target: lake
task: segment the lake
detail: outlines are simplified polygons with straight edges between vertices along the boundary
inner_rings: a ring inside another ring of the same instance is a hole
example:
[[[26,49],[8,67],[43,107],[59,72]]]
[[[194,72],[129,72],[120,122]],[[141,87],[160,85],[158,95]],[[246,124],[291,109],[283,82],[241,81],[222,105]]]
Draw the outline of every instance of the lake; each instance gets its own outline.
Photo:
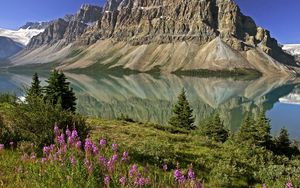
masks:
[[[194,110],[197,123],[218,111],[225,124],[233,131],[238,129],[241,123],[244,113],[249,112],[255,115],[262,109],[267,110],[267,116],[271,119],[272,127],[272,133],[277,134],[282,127],[286,127],[290,131],[291,137],[300,140],[300,78],[277,77],[262,77],[255,80],[238,80],[231,78],[206,78],[169,75],[155,75],[143,74],[121,75],[110,75],[106,74],[92,75],[73,73],[65,73],[72,85],[78,99],[77,104],[77,108],[80,113],[93,117],[101,117],[109,119],[113,119],[118,117],[122,114],[127,115],[134,120],[139,121],[166,124],[171,114],[172,107],[175,103],[178,95],[182,88],[186,89],[189,101]],[[19,96],[23,95],[23,88],[27,86],[31,83],[31,73],[12,73],[2,72],[0,75],[0,92],[14,92]],[[45,80],[48,75],[40,73],[41,80]]]

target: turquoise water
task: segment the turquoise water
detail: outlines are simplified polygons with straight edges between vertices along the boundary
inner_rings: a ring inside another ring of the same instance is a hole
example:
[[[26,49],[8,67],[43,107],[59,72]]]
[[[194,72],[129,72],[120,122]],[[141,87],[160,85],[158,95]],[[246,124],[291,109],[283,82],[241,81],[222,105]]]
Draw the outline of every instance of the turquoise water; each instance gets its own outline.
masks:
[[[70,81],[78,99],[78,104],[77,108],[80,113],[90,116],[112,119],[118,117],[122,113],[137,121],[161,123],[167,123],[170,116],[172,107],[176,101],[177,95],[182,88],[186,89],[189,100],[194,110],[197,122],[201,121],[217,111],[219,112],[223,121],[231,129],[236,131],[239,127],[244,113],[249,112],[255,116],[259,110],[264,109],[271,120],[272,124],[272,131],[275,135],[282,127],[288,128],[292,138],[300,139],[300,80],[292,78],[270,78],[264,77],[254,80],[242,80],[214,78],[182,77],[171,75],[154,76],[147,74],[123,75],[92,75],[69,73],[66,74]],[[0,73],[0,91],[5,92],[14,92],[19,96],[23,95],[22,88],[26,87],[31,81],[31,73]],[[41,74],[41,79],[45,80],[47,74]]]

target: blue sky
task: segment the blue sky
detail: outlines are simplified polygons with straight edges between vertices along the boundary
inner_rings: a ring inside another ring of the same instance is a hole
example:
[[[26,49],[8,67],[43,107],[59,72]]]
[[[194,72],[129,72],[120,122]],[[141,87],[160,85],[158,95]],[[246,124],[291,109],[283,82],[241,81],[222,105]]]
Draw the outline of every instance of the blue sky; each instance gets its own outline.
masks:
[[[240,6],[243,13],[252,17],[256,22],[259,25],[270,30],[272,35],[282,43],[300,43],[300,0],[235,0]],[[81,4],[86,3],[100,5],[104,3],[104,0],[0,0],[0,28],[6,28],[15,29],[19,27],[27,21],[36,21],[51,20],[59,17],[63,17],[64,15],[76,12],[79,8]]]

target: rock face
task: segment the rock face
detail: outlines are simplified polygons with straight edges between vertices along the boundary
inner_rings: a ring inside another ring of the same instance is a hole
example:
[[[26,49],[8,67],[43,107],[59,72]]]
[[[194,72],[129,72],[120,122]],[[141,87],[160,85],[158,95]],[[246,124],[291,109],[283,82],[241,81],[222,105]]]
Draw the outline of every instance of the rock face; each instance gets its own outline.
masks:
[[[89,32],[99,37],[92,36],[92,38],[112,38],[121,41],[125,41],[131,44],[136,45],[146,44],[154,42],[163,43],[168,43],[180,41],[191,41],[198,42],[200,45],[208,42],[219,36],[234,49],[240,51],[245,51],[251,48],[260,47],[264,52],[283,63],[288,64],[293,64],[292,58],[284,53],[278,45],[276,40],[271,37],[269,31],[257,26],[251,18],[243,15],[237,5],[231,0],[156,0],[108,0],[105,6],[103,15],[94,32]]]
[[[30,42],[27,46],[27,49],[30,50],[40,47],[40,46],[49,44],[51,45],[56,43],[61,40],[65,40],[64,41],[63,45],[66,45],[77,40],[92,23],[97,21],[101,17],[102,13],[102,8],[96,6],[88,5],[82,5],[79,11],[74,15],[67,15],[64,19],[60,19],[53,21],[50,25],[46,27],[44,32],[32,38]]]
[[[14,55],[23,49],[24,45],[23,47],[21,44],[17,43],[11,39],[9,38],[0,36],[0,59],[5,59],[13,55]]]

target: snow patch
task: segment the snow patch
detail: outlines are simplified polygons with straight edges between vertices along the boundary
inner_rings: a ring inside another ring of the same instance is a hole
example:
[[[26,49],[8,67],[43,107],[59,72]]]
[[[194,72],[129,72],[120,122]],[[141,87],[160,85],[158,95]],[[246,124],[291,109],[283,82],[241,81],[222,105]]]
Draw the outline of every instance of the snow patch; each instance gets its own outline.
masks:
[[[284,44],[282,49],[288,52],[292,55],[300,55],[300,44],[286,44],[285,46]]]
[[[43,29],[20,29],[16,31],[14,30],[4,29],[0,28],[0,36],[2,36],[10,38],[16,42],[21,44],[25,46],[28,44],[31,38],[39,34],[45,30]]]
[[[292,93],[288,95],[279,99],[280,102],[282,103],[289,104],[300,105],[300,95],[298,94]]]

